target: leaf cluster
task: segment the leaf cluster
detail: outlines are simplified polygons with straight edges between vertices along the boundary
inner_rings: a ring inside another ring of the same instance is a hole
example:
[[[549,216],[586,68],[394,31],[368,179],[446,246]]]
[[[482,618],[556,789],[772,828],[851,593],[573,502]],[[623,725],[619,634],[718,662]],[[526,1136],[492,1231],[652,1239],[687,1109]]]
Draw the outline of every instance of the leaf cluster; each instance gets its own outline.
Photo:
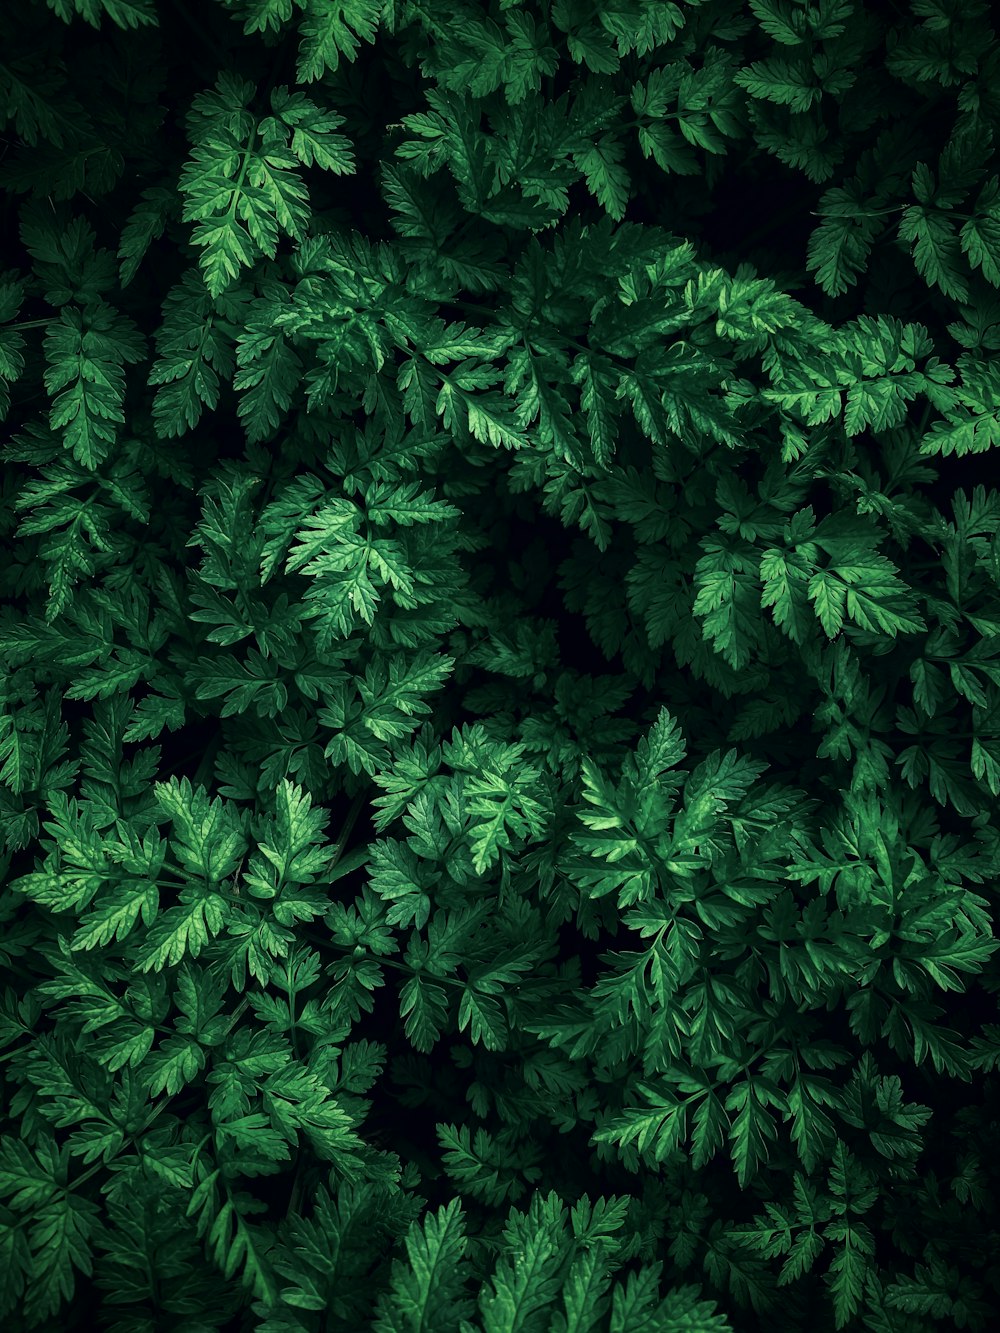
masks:
[[[6,1329],[444,1333],[715,1333],[748,1326],[925,1333],[942,1323],[985,1331],[1000,1300],[997,1166],[982,1146],[996,1131],[1000,702],[1000,498],[986,464],[1000,436],[997,40],[982,0],[863,6],[856,0],[552,0],[448,5],[383,0],[50,0],[11,11],[0,68],[1,190],[11,242],[0,278],[0,541],[0,1321]]]

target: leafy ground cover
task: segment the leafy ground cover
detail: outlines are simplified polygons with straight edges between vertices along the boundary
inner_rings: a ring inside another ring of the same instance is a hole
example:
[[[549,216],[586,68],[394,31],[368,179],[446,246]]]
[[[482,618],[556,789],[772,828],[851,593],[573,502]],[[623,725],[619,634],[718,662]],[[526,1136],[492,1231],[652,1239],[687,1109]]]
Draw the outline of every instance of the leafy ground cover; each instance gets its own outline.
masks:
[[[12,1332],[101,1328],[116,1333],[716,1333],[990,1329],[1000,1308],[997,883],[1000,872],[1000,495],[990,482],[999,432],[1000,46],[982,0],[677,0],[212,0],[23,0],[0,15],[0,412],[4,416],[0,564],[0,1322]]]

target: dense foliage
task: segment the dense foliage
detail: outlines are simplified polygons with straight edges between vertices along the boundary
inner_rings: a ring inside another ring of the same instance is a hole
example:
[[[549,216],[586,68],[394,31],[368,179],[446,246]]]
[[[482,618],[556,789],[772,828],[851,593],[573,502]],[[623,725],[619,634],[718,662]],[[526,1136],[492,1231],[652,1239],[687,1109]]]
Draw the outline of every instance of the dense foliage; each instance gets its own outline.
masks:
[[[576,1333],[988,1329],[1000,1308],[997,888],[1000,858],[1000,493],[989,484],[1000,432],[1000,48],[985,0],[50,0],[15,0],[0,14],[2,541],[0,632],[0,1088],[0,1321],[5,1329],[178,1333]]]

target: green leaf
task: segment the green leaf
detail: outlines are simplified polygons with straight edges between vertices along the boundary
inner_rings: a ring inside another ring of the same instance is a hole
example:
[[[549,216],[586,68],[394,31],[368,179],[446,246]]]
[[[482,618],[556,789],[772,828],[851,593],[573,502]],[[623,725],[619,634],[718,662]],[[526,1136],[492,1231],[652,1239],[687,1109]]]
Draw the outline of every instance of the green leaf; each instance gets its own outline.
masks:
[[[142,191],[139,203],[135,206],[122,231],[117,256],[120,261],[120,284],[123,289],[132,282],[151,244],[162,237],[168,221],[175,211],[176,197],[173,191],[161,186],[153,186]]]
[[[916,204],[905,209],[899,224],[899,238],[910,245],[917,270],[928,283],[936,285],[946,296],[965,303],[969,298],[968,282],[961,269],[961,253],[958,232],[945,211],[932,205]],[[914,171],[914,192],[933,196],[933,178],[925,164],[919,163]]]
[[[465,987],[459,1007],[458,1020],[458,1030],[463,1033],[468,1027],[472,1042],[491,1051],[503,1051],[507,1045],[507,1025],[497,1000],[491,996],[479,993],[472,982]]]
[[[516,419],[507,407],[502,397],[497,394],[481,393],[464,395],[467,412],[468,429],[476,439],[495,448],[518,449],[527,446],[527,439],[518,428]]]
[[[624,164],[624,148],[620,140],[611,135],[604,135],[587,149],[573,153],[574,163],[584,175],[588,188],[609,215],[619,221],[624,217],[629,197],[630,180]]]
[[[332,859],[332,850],[323,840],[327,817],[325,810],[312,808],[312,795],[285,778],[277,788],[273,821],[266,839],[258,842],[260,850],[275,867],[282,881],[307,884],[324,871]]]
[[[430,1052],[440,1037],[448,1016],[448,1005],[444,988],[429,977],[414,975],[405,982],[400,992],[400,1017],[405,1019],[404,1031],[414,1048],[420,1052]]]
[[[33,1214],[28,1239],[32,1254],[32,1286],[25,1302],[25,1314],[34,1322],[56,1313],[64,1301],[72,1300],[76,1285],[75,1269],[89,1277],[92,1271],[92,1252],[90,1244],[98,1214],[98,1208],[90,1199],[67,1193],[37,1208]]]
[[[692,610],[702,621],[704,637],[712,642],[714,648],[735,671],[747,667],[758,632],[760,598],[753,563],[755,559],[748,550],[706,539],[701,543],[706,552],[696,563],[694,585],[697,591]]]
[[[733,82],[746,90],[754,97],[789,107],[793,112],[802,113],[807,111],[822,98],[823,90],[816,80],[816,76],[803,60],[787,60],[776,56],[769,59],[755,62],[735,73]]]
[[[600,467],[607,467],[614,453],[618,432],[618,423],[614,404],[619,377],[615,374],[613,365],[605,356],[581,354],[574,359],[572,371],[573,382],[581,387],[580,404],[586,416],[594,457]]]
[[[363,719],[365,727],[379,740],[391,741],[411,734],[419,724],[420,719],[433,711],[426,697],[440,689],[455,666],[454,659],[443,655],[422,651],[411,658],[397,653],[384,657],[366,669],[364,678],[356,684],[364,706]]]
[[[152,409],[155,430],[162,439],[179,436],[198,425],[205,407],[212,411],[218,406],[221,382],[232,378],[235,359],[231,340],[225,332],[224,304],[213,302],[196,270],[190,268],[167,296],[163,306],[164,320],[156,335],[157,357],[150,369],[147,383],[158,386]],[[231,307],[227,314],[236,315],[237,311]]]
[[[210,939],[221,931],[230,915],[223,899],[206,888],[181,890],[181,903],[166,910],[155,921],[137,955],[137,966],[141,972],[158,971],[181,962],[185,958],[197,958]]]
[[[864,1223],[845,1220],[829,1223],[824,1232],[824,1237],[838,1246],[824,1280],[833,1294],[836,1329],[844,1328],[855,1316],[861,1307],[865,1283],[874,1266],[875,1241],[871,1231]]]
[[[304,94],[299,92],[290,93],[283,85],[271,93],[272,108],[281,121],[292,130],[291,151],[306,168],[315,165],[336,175],[353,173],[355,169],[352,146],[346,137],[335,132],[344,124],[344,118],[335,112],[324,110]]]
[[[102,17],[106,15],[118,27],[125,30],[158,25],[158,20],[153,0],[46,0],[49,8],[66,23],[70,23],[75,15],[81,17],[94,28],[100,28]]]
[[[769,1105],[783,1108],[783,1099],[777,1087],[767,1079],[759,1076],[751,1076],[735,1085],[724,1101],[726,1110],[735,1113],[730,1132],[734,1163],[740,1188],[744,1188],[768,1159],[770,1146],[777,1138],[777,1125],[768,1110]]]
[[[686,1104],[664,1088],[659,1090],[639,1083],[635,1089],[646,1098],[648,1105],[644,1107],[629,1107],[591,1135],[593,1143],[617,1143],[621,1148],[634,1144],[639,1153],[646,1155],[650,1161],[661,1162],[673,1157],[682,1145],[686,1136]]]
[[[1000,182],[995,176],[982,191],[977,201],[975,213],[965,221],[960,232],[960,241],[962,249],[972,267],[981,269],[986,280],[996,287],[1000,287]]]
[[[244,820],[239,817],[233,808],[218,797],[210,800],[203,786],[193,787],[189,779],[172,777],[168,781],[154,784],[156,802],[162,817],[173,821],[173,833],[170,844],[171,851],[191,874],[203,876],[207,883],[218,883],[234,872],[243,857],[248,843]]]
[[[245,712],[251,708],[262,717],[275,717],[286,707],[288,699],[287,689],[280,679],[278,669],[273,661],[252,648],[243,662],[228,655],[216,658],[200,657],[190,673],[190,680],[195,689],[195,697],[201,700],[226,697],[219,714],[224,718]]]
[[[750,7],[762,29],[775,41],[787,46],[800,45],[806,40],[810,29],[810,14],[783,0],[750,0]]]
[[[817,215],[823,219],[810,236],[807,249],[807,269],[812,272],[827,295],[838,296],[856,284],[866,270],[872,246],[887,224],[879,209],[870,203],[865,185],[859,177],[854,177],[844,186],[832,187],[823,193],[817,207]]]
[[[239,7],[244,17],[244,35],[250,35],[257,32],[278,31],[293,15],[293,0],[227,0],[231,7]]]
[[[809,594],[809,579],[813,571],[807,558],[798,552],[786,552],[771,547],[761,556],[760,573],[763,583],[760,606],[773,608],[774,621],[796,644],[808,643],[814,622],[808,606]]]
[[[843,626],[845,613],[846,589],[845,585],[835,578],[832,572],[827,570],[819,570],[810,577],[808,585],[808,595],[810,600],[814,602],[816,614],[819,618],[825,632],[829,638],[835,638]]]
[[[142,360],[145,342],[131,321],[100,300],[83,310],[68,305],[46,330],[45,355],[48,366],[44,377],[46,389],[53,401],[49,416],[50,428],[61,431],[67,448],[82,465],[92,472],[108,457],[116,440],[118,427],[124,423],[125,372],[122,366]]]
[[[159,895],[156,884],[140,879],[112,890],[101,896],[96,906],[81,919],[80,925],[73,937],[72,948],[83,950],[93,950],[106,946],[113,940],[123,940],[129,935],[141,918],[145,925],[150,925],[158,913]]]
[[[354,60],[362,42],[373,43],[382,13],[380,0],[305,0],[305,13],[300,23],[301,40],[297,64],[296,79],[299,83],[313,82],[338,69],[342,57],[349,62]]]
[[[428,1212],[421,1222],[412,1221],[405,1238],[407,1261],[394,1258],[389,1288],[380,1296],[378,1310],[372,1326],[374,1333],[408,1333],[412,1330],[458,1328],[459,1322],[472,1312],[473,1302],[464,1292],[467,1276],[465,1225],[460,1200],[454,1197],[448,1205],[439,1207],[435,1213]]]
[[[221,73],[214,89],[195,98],[187,121],[193,149],[180,174],[179,188],[184,200],[181,221],[195,222],[191,240],[203,250],[199,261],[208,291],[214,299],[227,290],[243,268],[251,267],[262,254],[275,258],[280,233],[300,241],[304,236],[310,219],[308,191],[296,170],[304,159],[323,160],[334,170],[350,170],[349,154],[338,136],[329,136],[334,124],[310,100],[281,88],[275,90],[272,106],[287,113],[288,119],[253,115],[249,109],[256,88],[228,72]],[[287,144],[301,126],[302,136],[295,152]]]

